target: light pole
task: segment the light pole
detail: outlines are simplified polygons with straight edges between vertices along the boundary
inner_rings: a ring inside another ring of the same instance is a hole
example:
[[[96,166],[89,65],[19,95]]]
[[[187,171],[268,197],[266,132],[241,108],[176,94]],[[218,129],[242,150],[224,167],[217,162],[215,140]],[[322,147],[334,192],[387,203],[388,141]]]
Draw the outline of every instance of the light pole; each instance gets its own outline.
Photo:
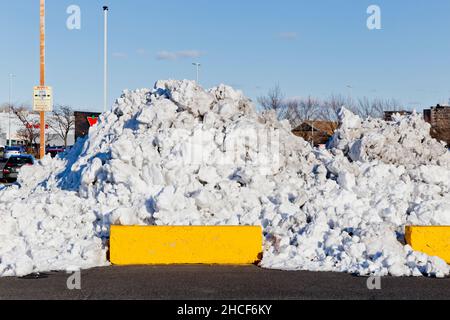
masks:
[[[13,78],[16,76],[13,74],[9,74],[9,103],[8,122],[8,136],[9,142],[8,144],[10,148],[12,146],[11,131],[11,119],[12,101],[12,96]]]
[[[198,85],[199,83],[199,69],[201,66],[201,64],[199,63],[192,63],[195,67],[196,65],[196,81]]]
[[[107,6],[103,6],[104,16],[104,102],[103,111],[105,112],[107,111],[108,89],[108,79],[107,81],[108,73],[108,17],[109,7]]]

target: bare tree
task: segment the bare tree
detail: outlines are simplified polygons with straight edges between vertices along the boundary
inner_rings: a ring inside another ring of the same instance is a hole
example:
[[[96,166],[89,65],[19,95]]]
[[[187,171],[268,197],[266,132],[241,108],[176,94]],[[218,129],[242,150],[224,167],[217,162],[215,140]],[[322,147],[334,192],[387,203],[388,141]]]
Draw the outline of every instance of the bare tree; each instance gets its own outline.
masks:
[[[68,137],[70,133],[75,126],[75,120],[74,113],[73,109],[69,106],[59,105],[54,109],[50,118],[48,122],[49,125],[57,134],[64,142],[64,146],[67,147],[68,143]]]
[[[299,104],[299,108],[298,112],[300,120],[303,121],[310,121],[315,120],[318,118],[319,114],[319,109],[321,104],[320,100],[317,99],[310,96],[308,98],[304,99],[300,99]]]
[[[358,99],[357,103],[356,110],[355,110],[358,115],[365,119],[373,115],[374,113],[374,111],[372,103],[369,98],[365,97]]]
[[[269,91],[267,95],[258,98],[258,102],[264,111],[274,110],[277,114],[279,120],[288,120],[293,128],[306,121],[316,120],[320,115],[320,110],[321,104],[320,100],[310,96],[306,98],[300,98],[286,99],[279,85],[277,85]]]
[[[366,97],[362,97],[364,98],[359,99],[355,110],[358,115],[365,119],[370,117],[373,118],[383,118],[386,111],[401,111],[401,104],[395,99],[379,99],[381,98],[370,99]]]
[[[304,98],[286,99],[278,85],[268,92],[267,96],[259,97],[258,102],[264,111],[274,110],[280,120],[288,120],[294,128],[295,127],[306,121],[321,120],[330,122],[334,127],[335,123],[339,121],[339,112],[343,106],[363,118],[384,118],[385,111],[401,111],[401,104],[395,99],[385,99],[377,98],[371,99],[367,97],[360,98],[356,101],[343,95],[332,95],[327,99],[323,101],[310,96]]]
[[[284,94],[283,94],[279,85],[276,85],[274,88],[270,89],[267,95],[266,96],[262,96],[257,99],[259,104],[260,104],[264,111],[275,110],[278,114],[283,109],[285,105],[284,100]]]
[[[300,120],[301,122],[300,105],[300,100],[298,99],[291,99],[286,102],[286,103],[285,107],[281,116],[282,119],[288,120],[293,128],[299,125]]]
[[[323,121],[327,123],[327,125],[322,124],[323,127],[328,129],[329,132],[334,132],[338,128],[339,124],[339,116],[340,110],[344,107],[350,110],[355,110],[352,99],[339,94],[333,94],[327,99],[321,102],[318,111],[318,118]]]
[[[388,99],[384,100],[384,108],[383,113],[386,111],[408,111],[403,108],[401,102],[396,99],[392,98],[390,99]]]
[[[325,100],[322,104],[320,108],[320,116],[323,120],[337,122],[339,119],[339,113],[342,107],[345,107],[351,110],[354,109],[353,103],[350,99],[345,97],[342,95],[336,95],[332,94],[327,100]]]
[[[302,122],[315,120],[319,117],[319,113],[321,101],[310,96],[304,99],[298,98],[286,100],[279,114],[279,118],[287,120],[290,122],[292,127],[295,127],[301,124]]]
[[[16,107],[12,106],[11,108],[13,113],[19,120],[22,123],[23,127],[17,131],[17,136],[21,138],[26,141],[27,148],[33,147],[37,142],[40,136],[40,131],[38,126],[39,124],[33,119],[32,114],[26,107],[22,106]]]

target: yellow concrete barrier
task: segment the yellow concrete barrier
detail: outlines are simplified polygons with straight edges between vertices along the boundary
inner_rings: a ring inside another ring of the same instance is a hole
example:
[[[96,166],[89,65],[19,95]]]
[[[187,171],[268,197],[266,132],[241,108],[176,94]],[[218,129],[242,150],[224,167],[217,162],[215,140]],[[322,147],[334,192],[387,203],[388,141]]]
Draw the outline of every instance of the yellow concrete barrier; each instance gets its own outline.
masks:
[[[427,254],[431,256],[436,256],[441,258],[450,264],[450,226],[421,227],[417,226],[410,226],[406,228],[406,238],[407,242],[415,251],[419,251]]]
[[[179,264],[225,264],[234,265],[253,264],[261,258],[262,248],[262,228],[254,226],[194,226],[188,227],[142,226],[112,226],[110,237],[110,262],[115,265],[156,265]]]

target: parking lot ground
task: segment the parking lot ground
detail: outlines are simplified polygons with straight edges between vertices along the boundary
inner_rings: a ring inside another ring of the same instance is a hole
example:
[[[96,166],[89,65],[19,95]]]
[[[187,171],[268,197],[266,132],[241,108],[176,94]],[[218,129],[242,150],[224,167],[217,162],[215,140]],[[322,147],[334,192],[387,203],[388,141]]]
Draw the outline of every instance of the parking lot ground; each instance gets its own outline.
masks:
[[[381,278],[381,290],[369,290],[367,284],[368,278],[338,273],[294,272],[262,269],[255,266],[134,266],[130,267],[107,267],[81,271],[81,290],[68,290],[67,281],[70,275],[63,272],[43,274],[38,278],[31,276],[23,278],[0,278],[0,299],[12,300],[19,299],[45,299],[49,300],[68,299],[96,300],[103,299],[134,300],[255,300],[290,300],[343,299],[380,300],[405,299],[424,300],[432,299],[445,300],[450,299],[450,279],[406,278]]]

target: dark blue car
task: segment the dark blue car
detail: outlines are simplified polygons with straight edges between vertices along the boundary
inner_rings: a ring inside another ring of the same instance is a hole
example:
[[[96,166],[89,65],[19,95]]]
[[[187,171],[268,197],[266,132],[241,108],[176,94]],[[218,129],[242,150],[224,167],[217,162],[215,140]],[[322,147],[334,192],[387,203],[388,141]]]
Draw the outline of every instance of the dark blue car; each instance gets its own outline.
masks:
[[[9,182],[13,182],[17,180],[19,171],[23,166],[33,166],[35,161],[33,156],[29,155],[20,155],[18,156],[14,155],[9,158],[6,162],[5,166],[4,166],[2,171],[3,175],[3,179]]]

